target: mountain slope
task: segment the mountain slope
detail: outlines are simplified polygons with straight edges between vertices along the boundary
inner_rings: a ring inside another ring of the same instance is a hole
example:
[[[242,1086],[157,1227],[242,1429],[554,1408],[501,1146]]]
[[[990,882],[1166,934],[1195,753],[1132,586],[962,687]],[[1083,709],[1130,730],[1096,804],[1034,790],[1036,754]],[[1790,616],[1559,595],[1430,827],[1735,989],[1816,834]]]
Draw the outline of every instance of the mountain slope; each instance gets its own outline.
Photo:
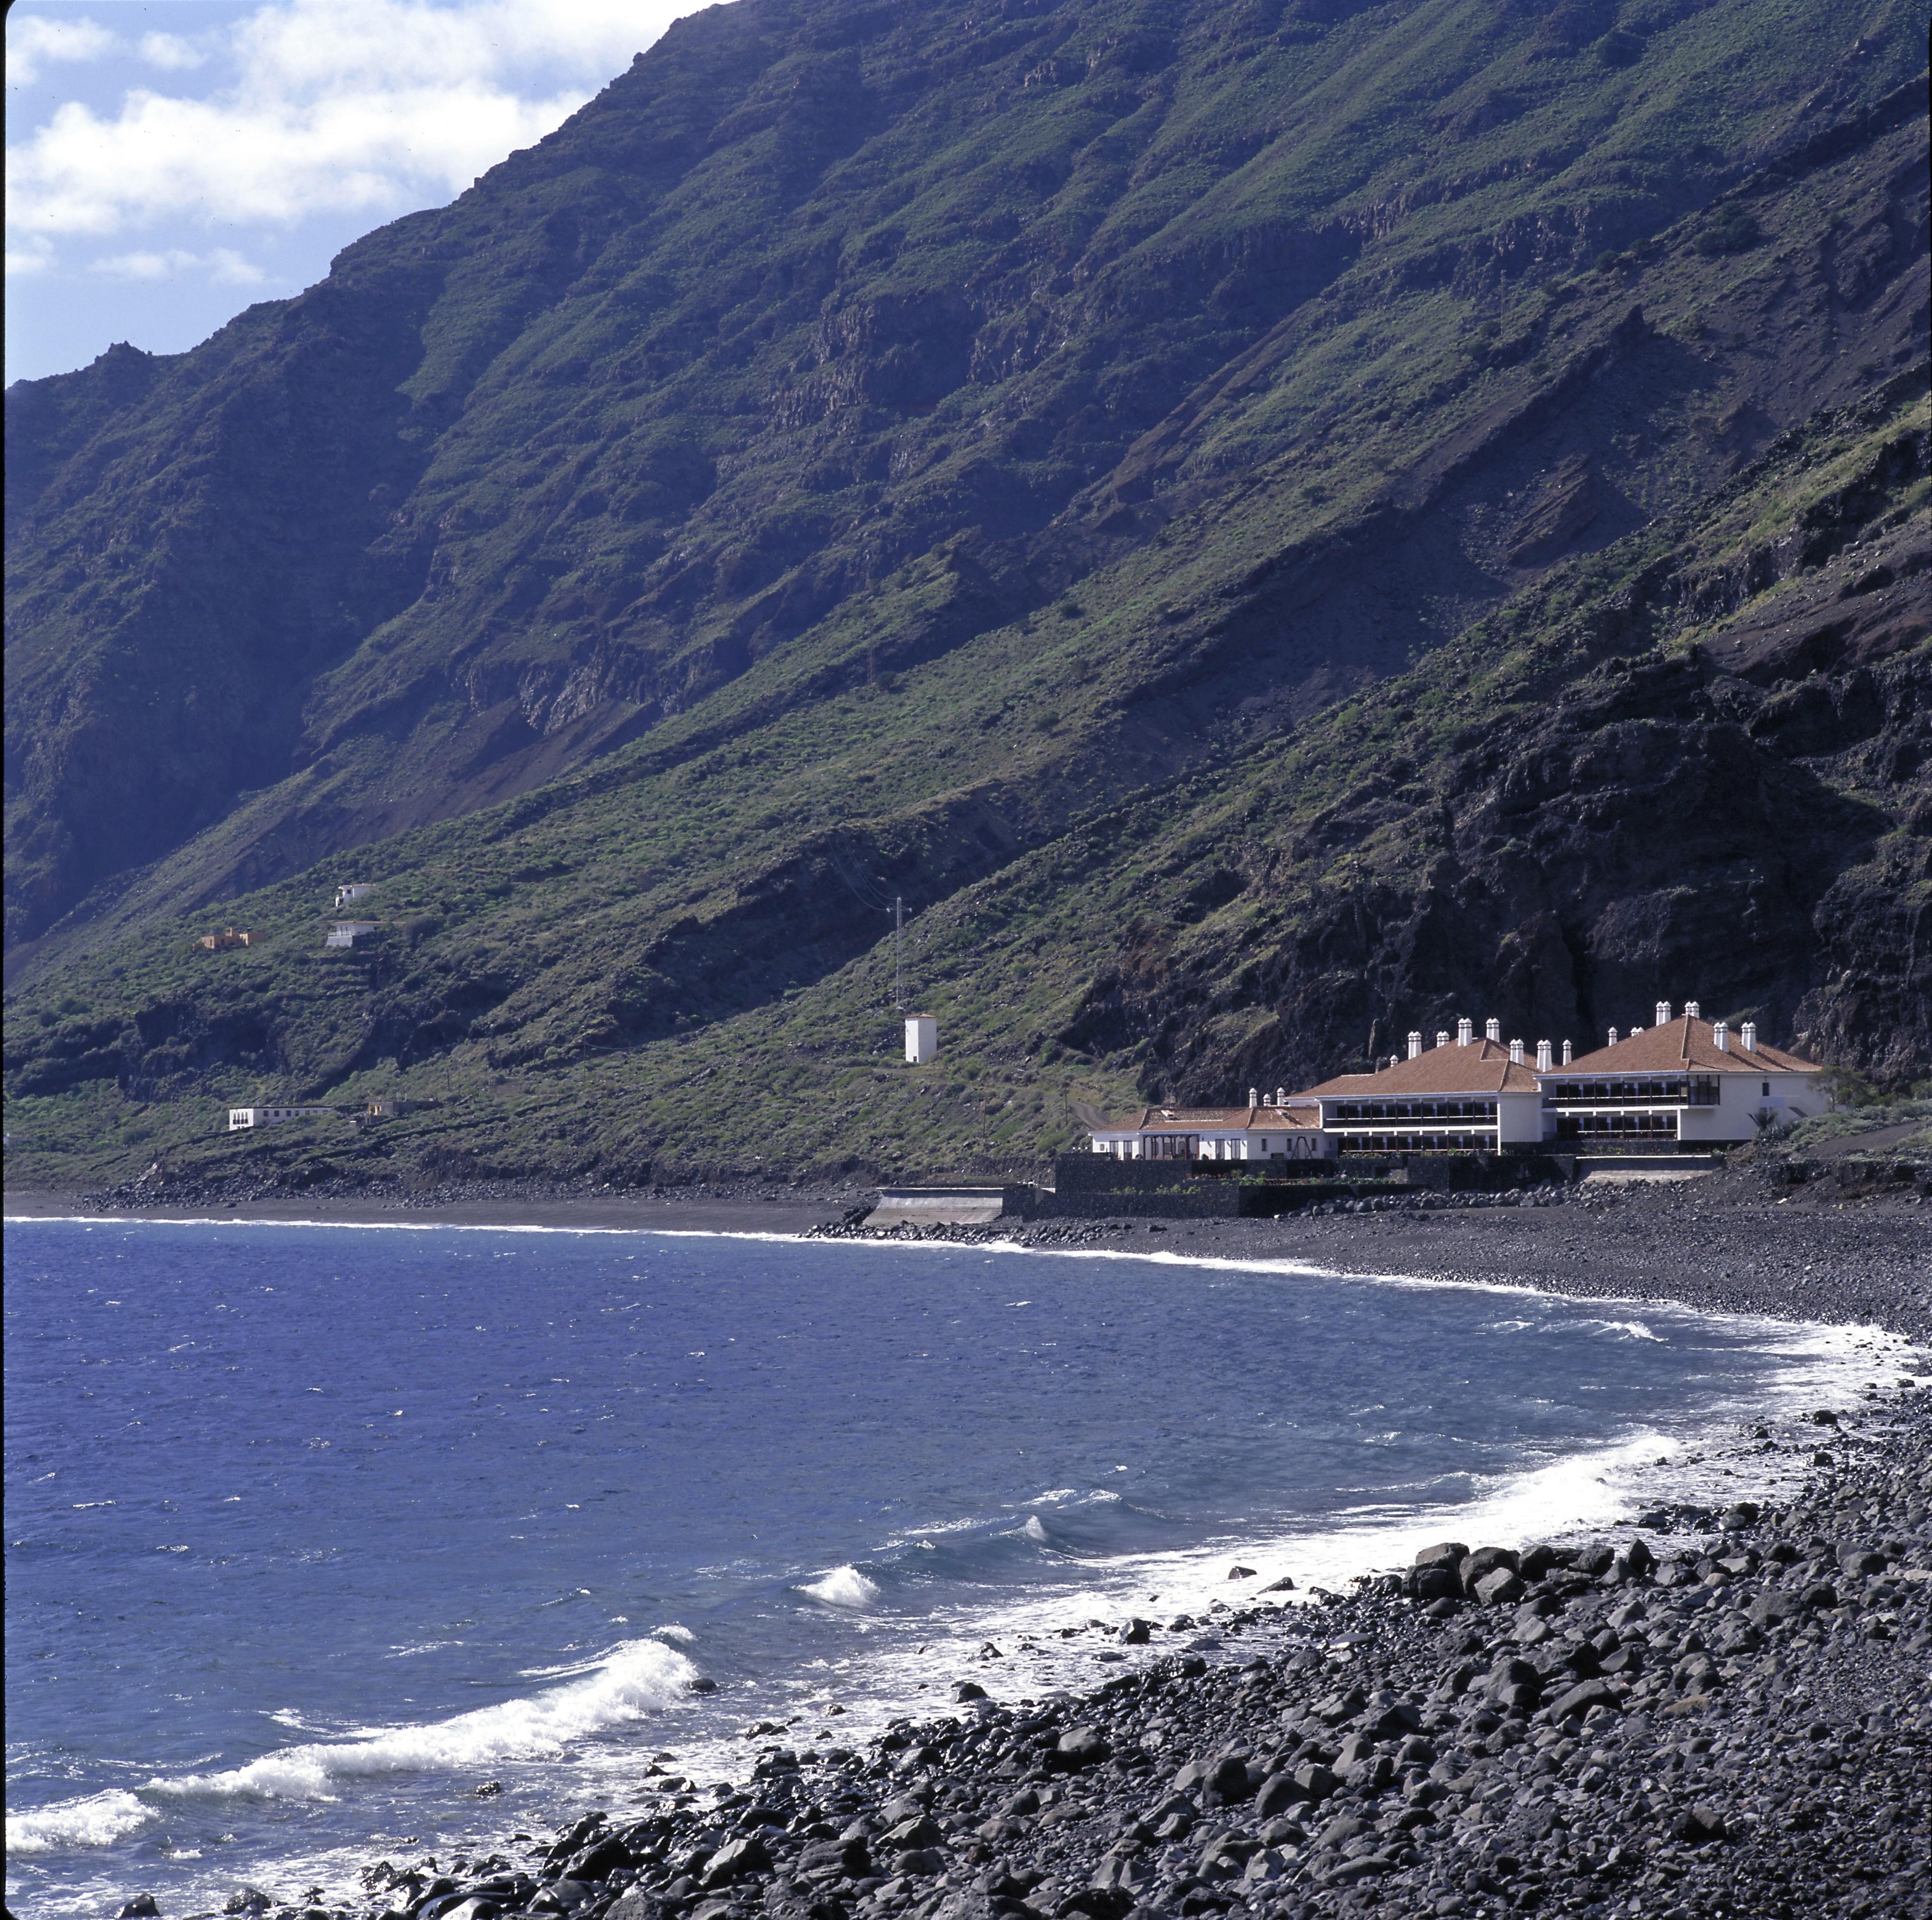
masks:
[[[1907,12],[1670,4],[1192,8],[1118,1],[992,13],[744,0],[684,21],[562,130],[496,169],[453,205],[372,235],[302,298],[243,315],[203,348],[136,373],[119,349],[94,370],[9,395],[8,941],[38,934],[104,883],[140,888],[139,868],[177,853],[140,899],[210,900],[430,818],[501,798],[686,712],[841,625],[848,646],[902,654],[901,567],[973,529],[996,556],[989,599],[956,608],[915,653],[1045,604],[1190,510],[1227,528],[1207,590],[1247,602],[1251,625],[1300,608],[1256,577],[1304,571],[1298,551],[1341,502],[1424,514],[1512,422],[1598,370],[1611,315],[1549,312],[1547,283],[1729,192],[1741,196],[1700,237],[1749,259],[1754,190],[1902,129],[1897,162],[1910,175],[1919,53]],[[1870,180],[1819,208],[1820,254],[1748,353],[1719,341],[1724,443],[1620,448],[1592,436],[1532,529],[1520,513],[1496,550],[1454,522],[1398,536],[1418,548],[1387,592],[1344,592],[1264,676],[1292,704],[1303,685],[1333,686],[1399,664],[1578,542],[1600,544],[1911,343],[1917,196]]]
[[[1921,52],[1889,14],[1735,7],[1079,9],[910,14],[742,1],[687,22],[573,122],[448,209],[373,235],[303,301],[258,310],[176,363],[127,357],[8,396],[16,613],[8,646],[10,819],[9,1179],[101,1180],[140,1166],[343,1165],[414,1179],[470,1167],[636,1179],[731,1168],[1018,1165],[1070,1131],[1069,1100],[1214,1092],[1331,1072],[1460,1011],[1574,1038],[1691,994],[1893,1084],[1932,1066],[1925,962],[1927,187]],[[367,1135],[210,1140],[212,1104],[254,1092],[310,1099],[404,1091],[436,1105]],[[893,1074],[888,899],[905,898],[914,990],[942,1015],[945,1074]],[[320,950],[333,884],[372,879],[373,945]],[[190,947],[229,918],[262,936],[245,951]]]

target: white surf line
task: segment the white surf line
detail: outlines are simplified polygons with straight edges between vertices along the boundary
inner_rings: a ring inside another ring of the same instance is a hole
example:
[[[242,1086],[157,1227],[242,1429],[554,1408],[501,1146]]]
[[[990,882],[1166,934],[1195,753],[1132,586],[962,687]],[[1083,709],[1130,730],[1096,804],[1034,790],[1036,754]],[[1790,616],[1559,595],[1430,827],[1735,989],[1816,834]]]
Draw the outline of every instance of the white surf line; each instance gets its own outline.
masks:
[[[1676,1312],[1699,1319],[1766,1330],[1802,1330],[1833,1335],[1858,1335],[1892,1345],[1932,1367],[1932,1356],[1913,1346],[1906,1337],[1870,1322],[1832,1322],[1759,1312],[1708,1307],[1677,1298],[1570,1293],[1556,1283],[1454,1278],[1441,1275],[1383,1272],[1352,1272],[1291,1260],[1179,1252],[1168,1249],[1130,1250],[1042,1248],[1004,1241],[975,1245],[1014,1253],[1070,1260],[1129,1260],[1148,1264],[1204,1267],[1213,1270],[1328,1279],[1409,1289],[1444,1289],[1555,1300],[1581,1307],[1628,1307],[1638,1313]]]
[[[818,1245],[844,1243],[813,1240],[808,1235],[752,1230],[692,1229],[639,1226],[559,1225],[536,1223],[488,1223],[430,1221],[354,1221],[308,1219],[275,1219],[232,1215],[202,1216],[10,1215],[4,1216],[4,1225],[76,1224],[90,1227],[185,1227],[235,1228],[299,1228],[346,1231],[452,1232],[620,1237],[644,1234],[662,1237],[718,1239]]]

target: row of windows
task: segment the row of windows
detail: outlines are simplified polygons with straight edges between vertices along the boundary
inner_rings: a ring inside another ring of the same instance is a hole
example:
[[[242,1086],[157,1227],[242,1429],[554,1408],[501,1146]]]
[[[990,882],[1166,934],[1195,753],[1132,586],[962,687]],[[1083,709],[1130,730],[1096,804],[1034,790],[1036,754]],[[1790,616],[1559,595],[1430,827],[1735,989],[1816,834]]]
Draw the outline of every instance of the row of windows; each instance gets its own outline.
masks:
[[[1591,1137],[1618,1138],[1653,1137],[1676,1138],[1678,1132],[1675,1113],[1622,1113],[1560,1116],[1556,1124],[1558,1139]]]
[[[1636,1101],[1670,1101],[1690,1106],[1715,1106],[1720,1103],[1720,1083],[1716,1077],[1705,1075],[1651,1077],[1620,1080],[1558,1081],[1542,1083],[1545,1104],[1610,1104]]]
[[[1336,1105],[1329,1116],[1330,1122],[1398,1119],[1450,1121],[1464,1119],[1495,1122],[1497,1110],[1494,1101],[1434,1101],[1351,1103]]]
[[[1498,1143],[1493,1134],[1470,1130],[1454,1133],[1418,1132],[1384,1132],[1351,1134],[1342,1144],[1348,1152],[1415,1152],[1497,1149]]]

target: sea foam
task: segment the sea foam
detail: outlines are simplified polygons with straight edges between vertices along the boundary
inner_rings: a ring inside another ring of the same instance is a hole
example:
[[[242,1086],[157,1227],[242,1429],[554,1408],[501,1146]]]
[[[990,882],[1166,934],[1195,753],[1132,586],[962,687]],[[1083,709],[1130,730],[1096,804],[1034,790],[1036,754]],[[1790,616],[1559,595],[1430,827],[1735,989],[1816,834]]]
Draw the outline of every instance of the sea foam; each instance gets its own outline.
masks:
[[[827,1604],[860,1609],[875,1603],[881,1595],[878,1585],[849,1564],[836,1568],[817,1581],[802,1584],[799,1590]]]
[[[572,1683],[420,1726],[376,1729],[350,1740],[283,1748],[240,1767],[212,1773],[155,1777],[142,1790],[160,1796],[249,1795],[267,1798],[327,1799],[338,1782],[394,1773],[464,1769],[492,1763],[554,1756],[572,1742],[668,1706],[686,1692],[697,1670],[687,1658],[654,1638],[622,1642]]]
[[[4,1823],[8,1853],[26,1856],[80,1847],[107,1846],[154,1818],[154,1811],[130,1791],[112,1790],[19,1814],[8,1811]]]

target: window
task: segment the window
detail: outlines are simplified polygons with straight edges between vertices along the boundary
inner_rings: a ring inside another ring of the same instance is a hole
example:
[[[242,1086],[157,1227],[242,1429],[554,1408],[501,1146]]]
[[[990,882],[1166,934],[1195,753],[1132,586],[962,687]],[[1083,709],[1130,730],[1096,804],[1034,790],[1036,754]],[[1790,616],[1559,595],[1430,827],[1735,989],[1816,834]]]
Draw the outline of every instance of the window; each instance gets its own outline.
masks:
[[[1763,1097],[1768,1098],[1771,1093],[1771,1089],[1768,1081],[1766,1080],[1762,1083],[1761,1093]]]

